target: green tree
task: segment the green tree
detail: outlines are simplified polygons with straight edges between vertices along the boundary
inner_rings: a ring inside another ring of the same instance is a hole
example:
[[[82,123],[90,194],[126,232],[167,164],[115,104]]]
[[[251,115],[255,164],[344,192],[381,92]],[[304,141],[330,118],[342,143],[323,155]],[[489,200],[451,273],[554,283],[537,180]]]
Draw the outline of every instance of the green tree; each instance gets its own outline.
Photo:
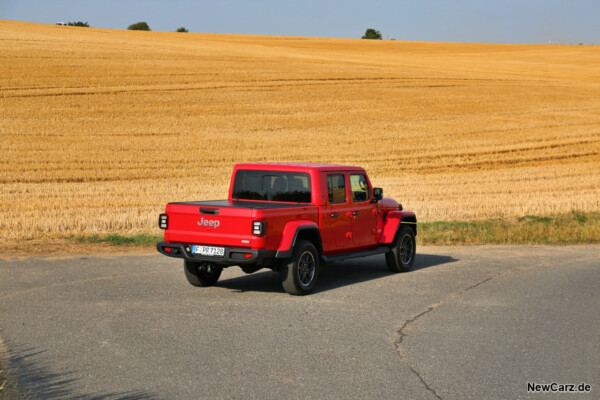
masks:
[[[370,28],[368,28],[365,33],[361,38],[362,39],[369,39],[382,40],[382,35],[380,32],[380,31]]]
[[[127,30],[138,30],[149,31],[151,30],[146,22],[139,22],[128,26]]]
[[[185,27],[181,27],[177,29],[176,32],[185,32],[185,33],[189,32]]]
[[[89,27],[89,25],[87,21],[85,22],[79,21],[75,21],[77,22],[68,22],[67,26],[76,26],[85,27]]]

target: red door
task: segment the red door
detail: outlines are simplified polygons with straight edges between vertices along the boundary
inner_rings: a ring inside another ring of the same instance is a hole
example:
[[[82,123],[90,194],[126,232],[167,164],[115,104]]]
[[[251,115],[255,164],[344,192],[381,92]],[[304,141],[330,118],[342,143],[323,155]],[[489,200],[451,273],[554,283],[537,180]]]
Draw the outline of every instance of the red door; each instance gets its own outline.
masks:
[[[353,218],[352,223],[352,236],[354,245],[359,246],[373,245],[376,244],[376,231],[378,219],[377,208],[376,203],[371,203],[372,191],[365,174],[358,173],[349,175],[352,200],[352,205],[351,209]]]
[[[352,224],[353,220],[352,211],[352,206],[347,194],[347,175],[342,172],[329,172],[322,175],[322,179],[327,181],[328,203],[322,208],[323,232],[323,236],[325,251],[332,250],[338,251],[346,249],[350,249],[354,246],[352,238]]]

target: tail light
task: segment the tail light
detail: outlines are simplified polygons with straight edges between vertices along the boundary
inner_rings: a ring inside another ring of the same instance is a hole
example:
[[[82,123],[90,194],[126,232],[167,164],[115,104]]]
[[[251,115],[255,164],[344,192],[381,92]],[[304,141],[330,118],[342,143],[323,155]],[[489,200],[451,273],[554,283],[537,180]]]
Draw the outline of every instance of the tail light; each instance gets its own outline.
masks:
[[[158,224],[160,229],[167,229],[168,227],[168,218],[167,214],[163,214],[165,213],[159,215],[159,222]]]
[[[266,221],[253,221],[253,229],[252,231],[253,235],[260,236],[264,235],[266,232]]]

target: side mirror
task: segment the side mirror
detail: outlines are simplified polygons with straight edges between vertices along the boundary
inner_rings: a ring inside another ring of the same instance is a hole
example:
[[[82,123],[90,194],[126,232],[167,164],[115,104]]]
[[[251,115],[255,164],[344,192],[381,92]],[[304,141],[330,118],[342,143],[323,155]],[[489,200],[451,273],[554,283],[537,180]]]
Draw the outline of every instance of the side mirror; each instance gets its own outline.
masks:
[[[376,203],[377,202],[383,199],[383,189],[381,188],[374,188],[373,191],[373,195],[372,202]]]

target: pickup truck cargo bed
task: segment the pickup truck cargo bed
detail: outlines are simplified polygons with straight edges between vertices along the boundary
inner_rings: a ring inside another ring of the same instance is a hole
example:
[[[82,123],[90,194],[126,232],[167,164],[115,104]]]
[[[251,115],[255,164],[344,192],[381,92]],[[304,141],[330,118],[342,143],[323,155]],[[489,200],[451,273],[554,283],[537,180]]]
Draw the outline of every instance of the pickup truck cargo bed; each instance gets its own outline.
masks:
[[[261,202],[253,201],[229,200],[212,200],[210,201],[199,201],[177,202],[172,202],[168,204],[181,205],[187,205],[205,207],[211,207],[215,208],[224,207],[242,208],[251,209],[269,209],[290,208],[306,206],[310,204],[292,203]]]

